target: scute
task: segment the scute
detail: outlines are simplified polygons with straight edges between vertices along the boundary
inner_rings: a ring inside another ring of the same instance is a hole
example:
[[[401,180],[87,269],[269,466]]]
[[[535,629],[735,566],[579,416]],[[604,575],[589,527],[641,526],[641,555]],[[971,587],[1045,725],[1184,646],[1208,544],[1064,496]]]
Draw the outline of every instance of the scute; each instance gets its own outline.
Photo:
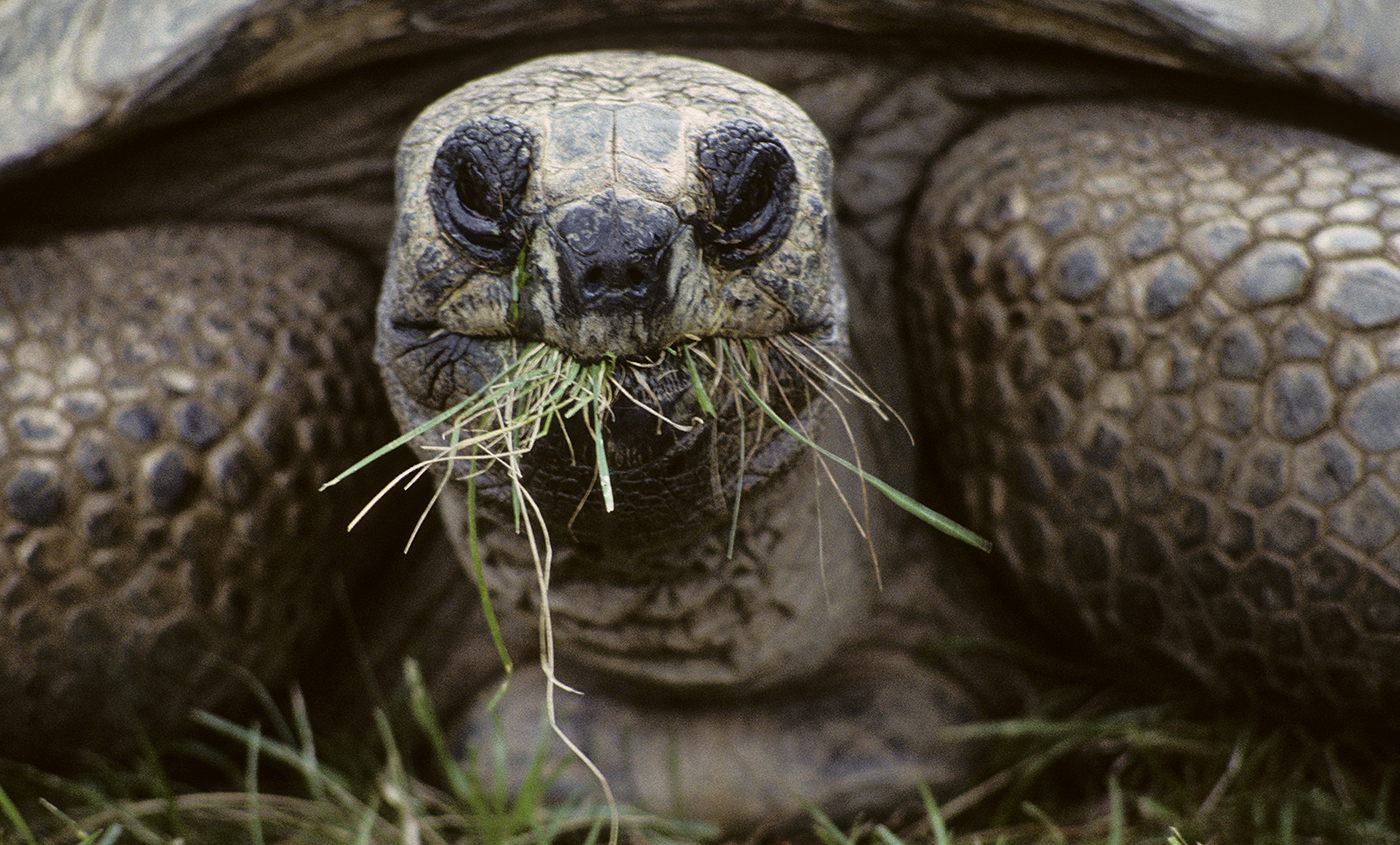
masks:
[[[619,107],[591,102],[565,106],[552,112],[547,119],[546,143],[541,168],[549,174],[541,183],[545,204],[552,207],[590,193],[598,187],[597,174],[616,172],[620,180],[642,196],[660,202],[675,202],[683,196],[687,187],[680,175],[686,173],[685,154],[682,141],[687,115],[674,107],[650,103],[630,103]]]

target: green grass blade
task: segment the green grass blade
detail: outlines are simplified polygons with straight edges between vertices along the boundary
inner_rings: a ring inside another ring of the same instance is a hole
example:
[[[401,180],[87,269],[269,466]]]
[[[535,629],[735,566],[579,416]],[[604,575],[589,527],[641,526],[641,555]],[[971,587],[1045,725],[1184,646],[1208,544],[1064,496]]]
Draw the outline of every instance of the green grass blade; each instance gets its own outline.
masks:
[[[1126,815],[1122,788],[1116,776],[1110,776],[1108,783],[1109,811],[1109,828],[1107,845],[1126,845]]]
[[[322,491],[343,481],[366,466],[411,441],[421,434],[450,419],[468,407],[475,399],[478,394],[476,393],[375,450],[323,484],[318,489]]]
[[[933,836],[934,845],[951,845],[951,837],[946,825],[944,817],[927,784],[919,783],[917,788],[926,811]]]
[[[84,833],[83,826],[78,824],[75,820],[61,810],[47,799],[41,797],[40,802],[45,810],[57,818],[72,832],[86,842],[96,838],[97,833],[89,834]]]
[[[874,835],[884,845],[907,845],[897,836],[884,824],[877,824],[873,831]]]
[[[605,443],[601,431],[594,434],[596,466],[599,474],[599,480],[604,500],[604,504],[606,512],[612,512],[615,507],[614,496],[606,453]],[[602,420],[602,413],[598,415],[597,427],[601,430]]]
[[[292,714],[298,737],[298,744],[301,750],[301,767],[308,790],[316,801],[324,803],[326,799],[325,785],[320,778],[311,774],[321,770],[317,757],[313,734],[305,699],[299,687],[294,687],[292,693]]]
[[[731,515],[729,535],[726,550],[726,559],[732,559],[737,536],[744,477],[747,470],[748,460],[746,445],[745,414],[740,408],[738,416],[739,456],[739,464],[737,480],[735,487],[734,502]]]
[[[289,766],[304,776],[317,778],[330,796],[338,803],[350,806],[358,804],[351,787],[339,776],[323,767],[319,767],[312,771],[307,771],[304,767],[305,758],[301,749],[266,739],[256,724],[251,728],[246,728],[224,718],[205,711],[194,711],[191,715],[191,720],[222,735],[235,740],[246,746],[256,745],[259,753],[271,759]]]
[[[405,677],[410,695],[410,702],[415,722],[427,737],[434,756],[445,775],[454,795],[460,800],[468,800],[475,791],[464,770],[455,760],[427,692],[419,665],[411,658],[405,661]]]
[[[161,762],[159,754],[144,730],[137,730],[138,745],[141,750],[141,756],[148,768],[151,782],[157,787],[163,799],[166,817],[178,839],[189,839],[189,833],[185,828],[183,815],[178,812],[175,799],[176,791],[169,776]],[[266,690],[256,683],[254,687]]]
[[[528,380],[530,369],[541,355],[547,354],[547,347],[539,343],[529,345],[509,364],[471,395],[380,447],[322,485],[319,489],[324,490],[343,481],[369,464],[413,440],[420,435],[462,413],[474,408],[488,406],[504,393],[517,387],[520,381],[515,375],[522,370],[526,370]]]
[[[813,832],[825,845],[853,845],[853,840],[834,823],[830,817],[823,812],[814,804],[804,799],[803,802],[807,811],[813,820]]]
[[[492,640],[507,676],[513,672],[513,662],[507,650],[486,582],[480,550],[476,514],[476,483],[477,472],[474,459],[469,468],[466,500],[469,550],[471,561],[473,579],[477,587],[481,604]]]
[[[255,722],[250,731],[250,740],[247,745],[245,784],[249,834],[254,845],[264,845],[265,841],[261,823],[262,818],[259,806],[258,775],[258,763],[260,758],[261,734],[259,726]]]
[[[791,426],[765,401],[760,397],[740,368],[736,367],[733,372],[746,395],[762,409],[764,413],[786,432],[858,476],[875,488],[893,503],[935,528],[985,552],[991,549],[991,542],[953,520],[923,505],[867,472],[817,444]],[[745,339],[744,344],[754,367],[758,367],[757,354],[751,342]]]
[[[90,842],[94,845],[113,845],[119,838],[125,830],[121,824],[113,824],[99,838],[96,833],[84,840],[84,845]]]
[[[615,509],[614,497],[604,440],[603,424],[607,409],[607,403],[604,398],[604,390],[607,367],[601,366],[597,369],[595,392],[592,400],[595,410],[595,421],[593,437],[595,442],[596,465],[598,470],[600,485],[603,494],[605,510],[610,513]]]
[[[717,416],[715,409],[698,373],[691,350],[690,346],[686,346],[683,350],[688,371],[691,378],[696,398],[703,412],[709,416],[713,417]]]
[[[614,494],[606,454],[606,450],[603,438],[599,435],[595,440],[595,457],[599,473],[600,487],[603,495],[605,510],[610,513],[615,509]]]
[[[29,845],[39,845],[38,841],[15,805],[4,789],[0,785],[0,811],[3,811],[4,816],[9,819],[22,840]]]
[[[371,835],[378,818],[379,805],[377,796],[368,803],[361,813],[356,830],[354,845],[368,845],[372,842]]]
[[[1026,801],[1021,803],[1021,810],[1036,821],[1042,828],[1049,840],[1060,845],[1068,845],[1068,840],[1062,828],[1049,814],[1033,803]]]

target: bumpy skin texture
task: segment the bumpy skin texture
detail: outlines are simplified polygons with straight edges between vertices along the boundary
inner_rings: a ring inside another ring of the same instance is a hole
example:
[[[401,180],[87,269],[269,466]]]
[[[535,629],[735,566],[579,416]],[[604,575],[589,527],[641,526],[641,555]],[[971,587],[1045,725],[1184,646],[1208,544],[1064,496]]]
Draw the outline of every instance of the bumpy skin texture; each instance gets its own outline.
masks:
[[[318,496],[318,485],[389,434],[362,340],[369,329],[365,295],[372,281],[361,265],[314,240],[251,226],[142,228],[64,238],[44,245],[0,251],[0,291],[7,309],[0,321],[0,369],[6,404],[0,482],[0,735],[5,754],[54,757],[78,748],[127,748],[141,729],[158,738],[184,719],[190,706],[216,706],[247,690],[243,670],[274,686],[296,668],[331,612],[325,592],[333,565],[354,572],[354,554],[336,544],[348,503],[364,496],[363,488]]]
[[[548,342],[587,362],[606,355],[651,355],[689,335],[766,336],[829,325],[834,307],[825,281],[834,263],[826,221],[825,199],[830,193],[830,155],[818,131],[800,109],[765,86],[722,68],[665,56],[620,52],[552,57],[466,84],[430,106],[407,131],[396,163],[398,214],[380,319],[388,329],[415,321],[439,323],[450,331],[479,338],[510,337]],[[559,231],[563,210],[612,192],[671,211],[681,222],[705,218],[709,201],[697,170],[696,149],[708,133],[731,122],[758,119],[787,140],[802,188],[787,211],[795,218],[772,254],[742,271],[716,272],[701,264],[694,243],[696,227],[684,226],[671,253],[665,313],[645,322],[635,308],[612,313],[571,303],[558,267],[560,249],[546,233]],[[510,118],[533,146],[532,178],[521,211],[538,222],[539,236],[517,245],[504,267],[487,265],[450,246],[428,196],[435,183],[434,161],[444,142],[462,126],[489,117]],[[416,358],[400,364],[394,355],[415,338],[386,335],[381,355],[393,378],[442,403],[441,393],[469,394],[474,382],[461,363],[439,369],[448,389],[424,386],[423,366]],[[515,294],[510,271],[521,248],[528,282]]]
[[[1126,105],[1032,108],[982,126],[941,160],[927,191],[914,241],[911,278],[921,280],[914,333],[930,363],[925,384],[935,420],[953,436],[940,452],[975,524],[988,526],[1035,608],[1054,624],[1084,631],[1103,653],[1160,673],[1171,666],[1214,691],[1378,711],[1400,702],[1400,391],[1395,330],[1400,317],[1400,160],[1320,134],[1208,110]]]

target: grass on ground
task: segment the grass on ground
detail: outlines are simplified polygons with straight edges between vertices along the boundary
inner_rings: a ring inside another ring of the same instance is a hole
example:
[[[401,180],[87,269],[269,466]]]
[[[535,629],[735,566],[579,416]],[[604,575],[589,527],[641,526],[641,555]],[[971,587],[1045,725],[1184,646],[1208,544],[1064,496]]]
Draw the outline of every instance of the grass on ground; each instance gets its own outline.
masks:
[[[1222,845],[1229,843],[1400,843],[1400,813],[1395,805],[1397,757],[1373,742],[1320,732],[1284,717],[1211,711],[1183,703],[1147,705],[1088,680],[1067,686],[1038,713],[1007,721],[964,726],[961,733],[990,743],[987,779],[960,795],[923,798],[880,818],[831,821],[814,808],[806,828],[725,839],[706,825],[623,812],[623,841],[661,845],[709,842],[755,842],[895,845],[919,843],[1074,843],[1114,845]],[[542,802],[551,774],[539,765],[514,796],[455,762],[411,672],[412,714],[396,725],[380,714],[374,753],[332,754],[315,736],[299,696],[250,725],[238,725],[209,714],[198,715],[197,737],[125,764],[94,760],[82,776],[65,778],[18,763],[0,764],[0,842],[4,845],[154,843],[513,843],[606,842],[609,813],[599,796],[583,796],[556,807]],[[411,757],[402,750],[412,744],[428,751]]]

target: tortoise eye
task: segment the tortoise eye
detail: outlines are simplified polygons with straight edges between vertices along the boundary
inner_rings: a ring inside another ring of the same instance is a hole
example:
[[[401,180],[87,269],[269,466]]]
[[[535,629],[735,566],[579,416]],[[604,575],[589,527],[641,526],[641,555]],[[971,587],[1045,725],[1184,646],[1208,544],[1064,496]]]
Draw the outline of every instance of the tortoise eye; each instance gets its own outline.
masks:
[[[484,269],[503,272],[512,265],[523,244],[521,225],[523,195],[532,167],[534,138],[526,128],[507,118],[489,117],[463,124],[446,139],[438,150],[429,187],[429,199],[441,230],[471,261]]]
[[[776,249],[787,235],[793,222],[793,205],[796,182],[795,166],[786,148],[770,131],[749,120],[734,120],[710,129],[698,140],[697,159],[710,190],[710,217],[700,232],[700,239],[707,255],[723,269],[732,269],[753,265]]]

